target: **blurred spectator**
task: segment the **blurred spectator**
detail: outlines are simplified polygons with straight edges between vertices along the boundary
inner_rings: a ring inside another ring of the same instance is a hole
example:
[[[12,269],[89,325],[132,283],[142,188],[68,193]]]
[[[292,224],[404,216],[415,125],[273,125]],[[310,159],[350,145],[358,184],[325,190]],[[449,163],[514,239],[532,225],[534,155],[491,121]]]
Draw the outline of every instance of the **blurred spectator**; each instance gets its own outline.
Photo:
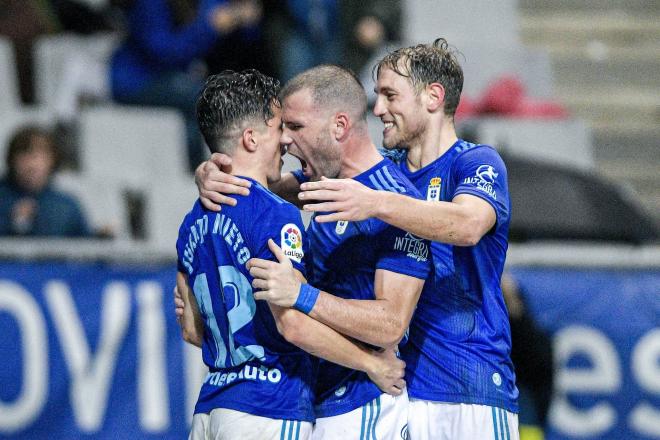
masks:
[[[283,37],[280,72],[283,80],[287,81],[297,74],[307,69],[320,64],[339,64],[342,58],[341,35],[339,29],[340,21],[339,0],[286,0],[286,8],[290,22],[290,27]]]
[[[283,0],[263,0],[259,2],[251,0],[230,0],[230,5],[242,11],[244,22],[249,24],[249,27],[238,28],[219,39],[204,59],[211,75],[228,69],[236,71],[240,71],[251,68],[271,76],[277,76],[276,68],[277,62],[276,53],[272,48],[281,37],[281,34],[271,35],[267,38],[269,30],[272,26],[272,22],[281,16]]]
[[[252,0],[233,2],[222,0],[133,0],[128,7],[127,16],[128,36],[115,53],[111,63],[111,86],[114,99],[120,103],[136,105],[167,106],[176,108],[182,112],[186,122],[189,161],[191,170],[203,159],[204,152],[195,119],[195,101],[206,74],[201,64],[195,62],[206,56],[219,38],[238,30],[248,30],[257,22],[260,15],[259,3]]]
[[[111,9],[95,10],[86,5],[75,0],[0,0],[0,34],[10,39],[14,45],[21,98],[26,103],[34,103],[33,45],[37,38],[43,35],[61,32],[70,32],[84,34],[91,34],[96,32],[116,29],[117,24]]]
[[[304,70],[319,64],[339,64],[359,73],[373,54],[388,42],[400,40],[400,26],[401,8],[399,0],[364,0],[360,1],[340,0],[286,0],[286,6],[289,22],[289,28],[285,33],[282,45],[280,73],[283,79],[287,80]]]
[[[366,64],[377,51],[389,43],[398,42],[401,38],[401,2],[397,0],[371,0],[351,1],[345,0],[340,2],[341,18],[345,65],[358,74],[366,67],[370,69]]]
[[[72,237],[89,235],[89,229],[78,202],[71,197],[54,190],[51,185],[51,179],[57,165],[57,151],[51,133],[40,128],[29,126],[17,131],[10,142],[6,158],[7,174],[0,182],[0,235],[29,236],[63,236]]]
[[[33,70],[33,56],[32,47],[37,37],[55,31],[55,26],[50,17],[39,5],[36,0],[0,0],[0,35],[8,38],[13,44],[15,53],[17,74],[20,90],[20,94],[23,102],[30,103],[34,101]]]
[[[553,372],[553,355],[552,342],[549,336],[538,327],[525,306],[523,297],[520,292],[520,288],[516,281],[509,275],[505,273],[502,278],[501,285],[504,298],[508,309],[511,328],[512,346],[512,358],[515,368],[517,384],[520,390],[520,425],[538,425],[542,430],[546,428],[548,412],[551,401],[554,381]]]

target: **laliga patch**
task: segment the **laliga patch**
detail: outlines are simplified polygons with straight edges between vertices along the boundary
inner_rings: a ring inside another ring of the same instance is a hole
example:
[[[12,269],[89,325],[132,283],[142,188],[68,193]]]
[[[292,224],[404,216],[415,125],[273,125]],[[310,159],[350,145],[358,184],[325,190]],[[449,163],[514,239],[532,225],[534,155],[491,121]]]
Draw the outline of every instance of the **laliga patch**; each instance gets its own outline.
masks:
[[[292,223],[283,226],[281,230],[281,239],[280,246],[284,254],[290,259],[300,263],[304,255],[302,239],[302,234],[298,226]]]
[[[430,180],[429,185],[427,189],[427,201],[440,201],[441,185],[441,177],[435,177]]]

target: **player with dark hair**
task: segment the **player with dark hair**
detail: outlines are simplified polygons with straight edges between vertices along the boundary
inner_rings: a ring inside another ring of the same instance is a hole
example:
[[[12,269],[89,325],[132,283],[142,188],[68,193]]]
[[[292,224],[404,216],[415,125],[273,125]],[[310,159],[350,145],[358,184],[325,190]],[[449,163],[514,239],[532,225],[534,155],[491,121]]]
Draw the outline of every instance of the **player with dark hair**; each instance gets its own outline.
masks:
[[[393,350],[404,337],[425,279],[430,271],[428,243],[376,219],[359,222],[341,222],[330,225],[312,224],[309,233],[310,248],[308,265],[310,284],[302,284],[295,278],[287,261],[277,263],[254,259],[249,264],[255,279],[256,297],[284,307],[295,307],[343,334],[375,346]],[[361,84],[351,72],[336,66],[320,66],[302,73],[290,81],[281,92],[283,129],[282,143],[288,145],[289,152],[301,160],[303,168],[294,174],[285,174],[277,189],[283,194],[297,193],[301,181],[320,179],[322,175],[350,178],[374,188],[416,196],[420,195],[391,161],[383,158],[369,138],[366,119],[367,99]],[[328,362],[320,363],[314,439],[379,438],[397,438],[407,430],[407,395],[401,380],[397,397],[385,395],[362,373]]]
[[[251,276],[246,265],[250,257],[287,262],[298,279],[304,281],[305,269],[302,262],[307,244],[299,211],[293,206],[269,191],[268,184],[279,179],[284,149],[280,144],[281,126],[281,107],[277,97],[279,82],[252,69],[239,73],[227,71],[209,78],[198,100],[197,113],[200,128],[211,150],[224,153],[233,159],[232,173],[250,181],[253,189],[249,196],[240,196],[238,205],[216,213],[206,210],[198,200],[182,222],[177,243],[178,263],[177,288],[186,303],[181,323],[185,340],[201,347],[204,361],[209,369],[197,402],[191,433],[192,439],[252,439],[309,438],[312,430],[315,369],[309,353],[353,369],[364,371],[386,391],[397,392],[404,364],[393,356],[377,354],[354,343],[330,328],[291,308],[286,309],[254,299]],[[278,242],[281,248],[275,255],[268,249]]]
[[[511,356],[511,333],[500,282],[507,250],[510,209],[506,168],[498,153],[490,146],[472,144],[457,138],[453,121],[463,84],[463,74],[455,53],[442,38],[432,43],[402,48],[389,54],[375,66],[377,100],[373,111],[384,123],[384,147],[401,149],[397,155],[400,170],[426,196],[426,200],[414,199],[390,192],[378,191],[348,179],[305,183],[300,199],[326,201],[304,208],[312,211],[332,213],[316,216],[317,222],[358,221],[373,217],[435,242],[431,246],[435,270],[433,278],[427,281],[410,328],[410,341],[402,350],[410,399],[409,431],[412,439],[514,439],[518,438],[518,393]],[[446,247],[443,243],[452,244],[450,257],[446,258]]]

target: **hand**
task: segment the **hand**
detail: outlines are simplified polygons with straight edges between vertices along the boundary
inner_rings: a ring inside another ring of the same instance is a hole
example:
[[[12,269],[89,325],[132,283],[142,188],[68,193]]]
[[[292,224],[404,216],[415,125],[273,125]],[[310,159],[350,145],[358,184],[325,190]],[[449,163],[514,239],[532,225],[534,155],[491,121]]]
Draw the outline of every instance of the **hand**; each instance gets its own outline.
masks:
[[[183,324],[182,319],[183,319],[185,304],[183,300],[182,295],[179,291],[176,284],[173,291],[174,295],[175,314],[177,322],[181,327]]]
[[[404,378],[405,370],[405,362],[399,359],[396,355],[394,348],[389,348],[379,352],[374,351],[373,353],[377,361],[374,366],[367,373],[370,379],[384,392],[394,396],[397,396],[401,394],[406,385]]]
[[[234,198],[228,197],[227,194],[238,194],[246,196],[249,195],[249,189],[251,182],[228,174],[231,170],[231,157],[220,153],[214,153],[209,160],[199,165],[195,172],[195,182],[198,188],[202,204],[208,209],[212,211],[221,211],[221,204],[235,206],[237,202]]]
[[[34,220],[37,213],[37,205],[36,200],[26,197],[19,200],[12,206],[11,213],[11,217],[12,229],[19,234],[23,234],[28,232],[32,229]]]
[[[375,216],[378,201],[377,192],[352,179],[328,179],[323,177],[321,181],[302,183],[301,188],[302,192],[297,196],[302,200],[319,200],[325,203],[307,204],[303,206],[304,211],[321,212],[331,212],[331,214],[317,215],[314,220],[320,223],[342,221],[359,221]]]
[[[210,22],[215,31],[221,34],[228,34],[232,32],[240,26],[240,18],[234,6],[227,4],[223,4],[212,9],[210,13]]]
[[[381,21],[377,18],[373,16],[366,16],[359,21],[355,28],[355,36],[359,44],[366,49],[372,49],[381,45],[385,37],[385,29]]]
[[[275,243],[272,239],[269,239],[268,244],[270,250],[274,254],[278,261],[277,263],[273,261],[253,258],[248,261],[247,266],[251,274],[254,278],[252,286],[260,291],[254,293],[255,300],[265,300],[272,304],[284,307],[292,307],[295,303],[298,297],[301,283],[297,278],[290,260]]]

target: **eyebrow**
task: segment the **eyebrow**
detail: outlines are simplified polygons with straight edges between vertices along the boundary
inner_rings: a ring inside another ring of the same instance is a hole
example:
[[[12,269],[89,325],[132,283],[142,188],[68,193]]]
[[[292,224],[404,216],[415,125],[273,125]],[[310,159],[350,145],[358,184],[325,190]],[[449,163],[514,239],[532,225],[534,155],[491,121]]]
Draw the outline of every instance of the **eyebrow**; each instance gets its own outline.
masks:
[[[382,88],[374,87],[374,92],[377,93],[396,92],[396,90],[390,87],[384,86]]]

